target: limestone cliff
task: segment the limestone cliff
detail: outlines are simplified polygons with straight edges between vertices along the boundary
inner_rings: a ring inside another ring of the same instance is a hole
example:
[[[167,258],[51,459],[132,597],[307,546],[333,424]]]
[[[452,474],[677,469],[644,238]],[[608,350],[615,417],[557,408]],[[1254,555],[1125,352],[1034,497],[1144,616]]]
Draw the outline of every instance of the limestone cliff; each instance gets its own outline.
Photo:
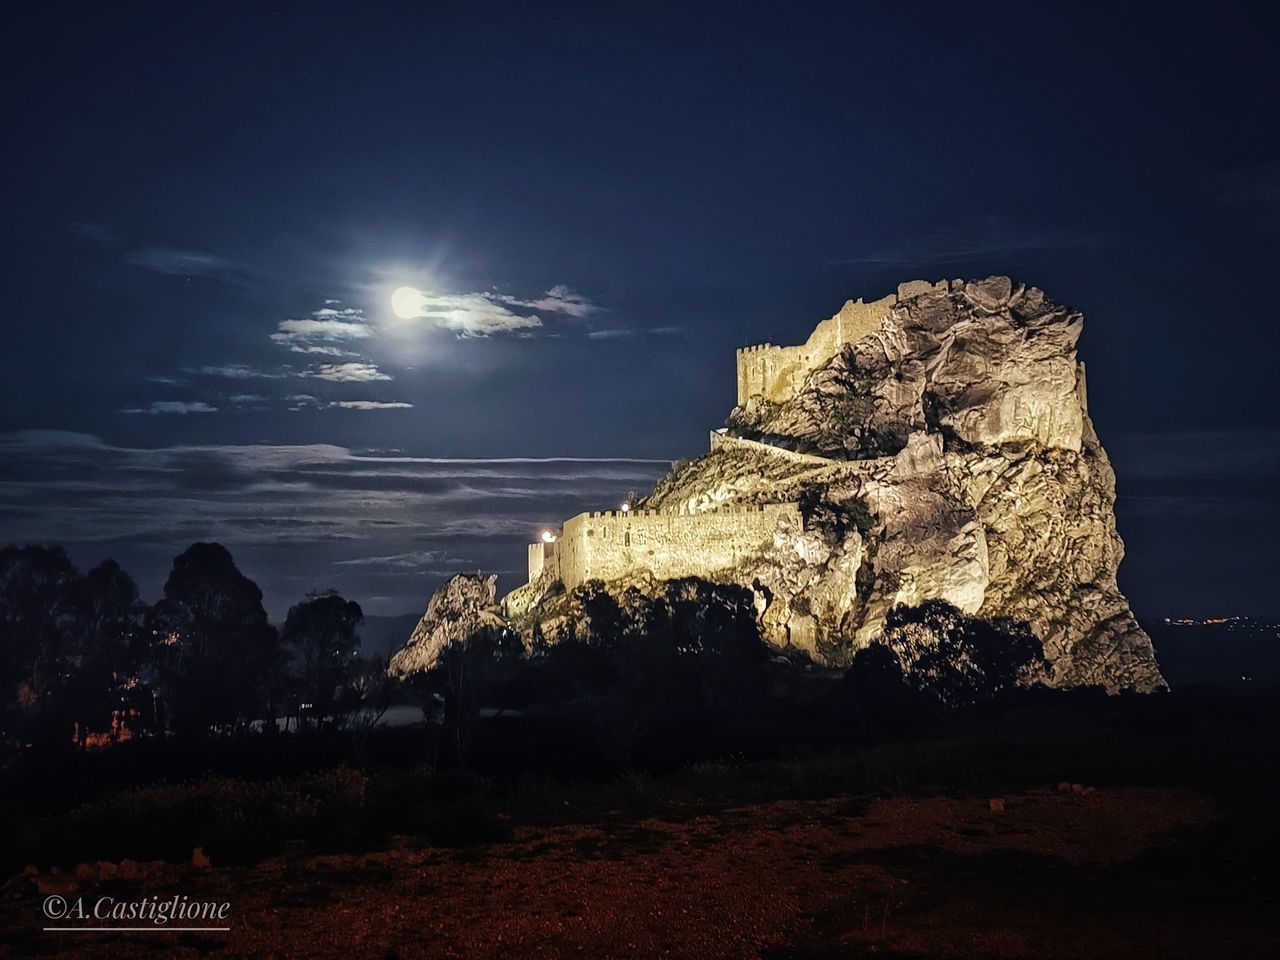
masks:
[[[496,576],[460,573],[451,578],[433,595],[424,614],[404,648],[393,655],[388,666],[388,674],[403,677],[434,667],[444,649],[452,644],[464,641],[483,629],[506,630],[507,624],[496,603]]]
[[[1148,691],[1164,686],[1150,644],[1115,583],[1123,548],[1114,523],[1114,475],[1087,413],[1083,367],[1075,360],[1082,315],[1002,276],[978,281],[903,284],[895,298],[847,305],[839,315],[859,316],[853,340],[832,345],[828,356],[801,348],[754,347],[739,353],[739,401],[706,457],[679,464],[637,508],[685,518],[755,504],[797,503],[800,510],[779,513],[772,537],[758,550],[702,575],[711,580],[754,587],[762,632],[769,642],[836,666],[881,636],[889,609],[937,598],[980,618],[1006,617],[1027,623],[1043,643],[1054,686],[1092,685]],[[536,623],[554,577],[545,576],[508,597],[507,608],[527,630]],[[610,574],[610,589],[645,588],[655,568]],[[545,603],[553,632],[563,619],[562,601]]]
[[[458,576],[437,593],[409,643],[392,661],[391,672],[405,675],[431,666],[445,646],[482,628],[516,627],[529,645],[591,635],[590,598],[605,589],[625,612],[671,603],[669,584],[693,579],[748,589],[760,633],[772,645],[838,668],[869,644],[885,641],[890,610],[943,600],[971,618],[1025,624],[1043,644],[1049,684],[1149,691],[1164,686],[1149,639],[1137,624],[1115,580],[1123,549],[1114,521],[1115,478],[1088,416],[1083,367],[1075,360],[1082,315],[1004,276],[975,281],[912,282],[876,303],[850,302],[797,347],[763,345],[738,351],[738,403],[702,458],[681,462],[629,511],[583,514],[566,521],[559,541],[530,546],[530,581],[495,605],[492,579]]]

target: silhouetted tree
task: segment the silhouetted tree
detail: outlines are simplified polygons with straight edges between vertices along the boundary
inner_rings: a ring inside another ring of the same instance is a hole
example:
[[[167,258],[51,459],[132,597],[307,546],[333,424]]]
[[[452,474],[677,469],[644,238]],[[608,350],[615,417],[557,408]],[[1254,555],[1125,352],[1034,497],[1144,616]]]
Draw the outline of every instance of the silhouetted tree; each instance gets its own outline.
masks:
[[[364,616],[358,603],[346,600],[333,591],[313,595],[290,608],[281,632],[281,641],[290,655],[290,698],[299,710],[299,716],[310,716],[321,724],[345,708],[355,692],[351,685],[353,664],[359,648],[357,629]]]
[[[145,706],[145,692],[137,675],[145,606],[139,599],[134,583],[115,561],[107,560],[83,576],[59,546],[12,546],[0,551],[0,681],[4,689],[3,726],[12,732],[20,730],[26,742],[82,742],[88,733],[111,731],[114,712],[126,710],[135,700]]]
[[[475,733],[481,711],[491,697],[496,687],[505,680],[524,651],[517,633],[507,628],[483,627],[470,634],[466,639],[449,644],[441,652],[436,665],[430,672],[426,691],[436,687],[444,697],[444,725],[459,765],[465,765],[467,750]]]
[[[113,560],[106,560],[89,571],[78,585],[76,593],[77,625],[80,632],[79,658],[71,699],[81,732],[119,732],[115,721],[128,722],[135,730],[149,726],[152,718],[151,699],[142,670],[146,647],[145,623],[149,608],[140,600],[137,588],[131,577]]]
[[[908,683],[897,655],[885,643],[873,643],[857,652],[842,678],[843,703],[847,717],[861,740],[876,740],[886,736],[899,735],[912,731],[936,712],[937,702],[927,699]]]
[[[896,656],[908,687],[950,709],[991,700],[999,693],[1016,685],[1021,678],[1035,679],[1045,668],[1042,644],[1026,624],[1006,618],[984,619],[969,616],[944,601],[932,599],[914,607],[896,606],[888,612],[882,641]]]
[[[80,651],[78,626],[80,573],[61,547],[40,545],[9,546],[0,551],[0,682],[3,686],[4,727],[9,735],[19,735],[28,741],[65,738],[64,743],[71,743],[74,720],[64,715],[60,697],[78,663]]]
[[[270,696],[281,668],[276,630],[268,623],[259,586],[238,570],[229,551],[218,543],[195,543],[175,559],[162,596],[154,610],[152,647],[156,658],[161,695],[172,728],[185,733],[206,732],[214,726],[225,730],[270,712]]]

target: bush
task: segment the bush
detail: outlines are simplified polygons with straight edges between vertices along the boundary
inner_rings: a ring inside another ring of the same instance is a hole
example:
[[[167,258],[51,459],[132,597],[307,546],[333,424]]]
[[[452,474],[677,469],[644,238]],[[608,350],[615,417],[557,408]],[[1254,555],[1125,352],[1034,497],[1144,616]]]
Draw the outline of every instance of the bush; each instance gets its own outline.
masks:
[[[889,611],[881,641],[858,653],[844,679],[850,695],[873,705],[862,712],[868,716],[874,708],[899,712],[913,700],[916,707],[950,710],[988,701],[1026,679],[1033,678],[1046,668],[1042,644],[1026,624],[1003,618],[985,620],[969,616],[942,600],[931,600],[915,607],[897,606]]]

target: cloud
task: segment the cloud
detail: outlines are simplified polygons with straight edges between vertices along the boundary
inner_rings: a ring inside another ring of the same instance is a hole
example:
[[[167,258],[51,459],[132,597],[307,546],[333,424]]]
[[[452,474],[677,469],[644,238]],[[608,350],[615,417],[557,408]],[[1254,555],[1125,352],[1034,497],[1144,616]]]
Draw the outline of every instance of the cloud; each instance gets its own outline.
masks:
[[[536,314],[522,314],[515,312],[502,302],[502,298],[479,293],[447,294],[424,292],[420,316],[432,321],[441,327],[466,336],[486,337],[490,335],[543,327],[542,321]],[[510,305],[518,305],[512,300]]]
[[[636,331],[629,329],[612,328],[608,329],[592,330],[587,333],[587,337],[591,339],[612,339],[630,337],[635,335]]]
[[[541,528],[583,511],[614,506],[631,490],[646,490],[670,465],[665,461],[618,458],[544,458],[455,459],[360,453],[334,445],[202,445],[150,449],[116,446],[84,434],[33,431],[0,436],[0,542],[48,541],[64,543],[83,566],[113,555],[137,578],[146,597],[158,596],[173,557],[192,542],[213,540],[229,546],[241,568],[265,589],[269,607],[277,617],[310,589],[332,587],[357,600],[383,596],[371,613],[419,612],[441,578],[460,569],[507,571],[524,566],[525,546]],[[520,577],[503,576],[503,589],[515,587]]]
[[[943,228],[930,231],[863,253],[834,259],[829,262],[840,264],[921,265],[968,261],[1039,250],[1097,247],[1108,245],[1110,238],[1100,233],[1077,233],[1052,229],[1027,230],[996,221],[966,229]]]
[[[475,568],[476,564],[468,559],[453,557],[446,550],[420,550],[380,556],[368,556],[334,561],[334,566],[345,567],[379,568],[391,570],[408,570],[449,575],[463,569]]]
[[[561,284],[552,287],[540,297],[532,300],[522,300],[507,296],[497,298],[511,305],[526,307],[547,312],[558,313],[577,318],[581,318],[600,309],[587,298],[566,285]]]
[[[296,375],[290,368],[279,368],[275,370],[267,370],[240,363],[218,365],[210,365],[184,368],[184,372],[196,375],[218,377],[243,380],[248,379],[281,379]]]
[[[1275,479],[1280,476],[1280,430],[1241,428],[1237,429],[1118,435],[1106,443],[1117,472],[1120,502],[1125,513],[1133,515],[1202,516],[1210,515],[1257,519],[1268,516],[1280,519],[1280,503],[1274,496]]]
[[[393,378],[379,370],[375,364],[361,361],[338,363],[327,363],[304,372],[302,376],[315,378],[333,382],[361,382],[388,381]]]
[[[607,328],[588,331],[586,335],[589,339],[599,340],[606,339],[617,339],[641,336],[668,336],[683,333],[683,327],[670,326],[647,329],[625,328]]]
[[[271,334],[271,340],[297,353],[335,356],[360,356],[346,349],[334,345],[373,337],[373,328],[365,321],[362,309],[352,307],[340,308],[333,305],[338,301],[326,300],[325,306],[313,312],[309,317],[279,321],[276,333]]]
[[[217,412],[217,408],[203,402],[163,401],[154,401],[146,408],[135,408],[123,409],[119,412],[130,414],[175,415],[180,415],[196,413],[208,413]]]
[[[404,402],[358,401],[340,401],[330,402],[327,406],[345,409],[365,411],[400,409],[410,409],[414,405],[410,403]]]
[[[224,276],[238,272],[238,267],[234,262],[215,255],[199,251],[160,247],[148,247],[125,253],[125,260],[134,265],[163,275],[174,276]]]
[[[294,412],[309,408],[318,408],[321,404],[318,398],[309,394],[296,394],[284,398],[289,405],[287,409]]]
[[[112,228],[103,224],[80,222],[72,222],[70,226],[71,232],[81,238],[106,246],[113,246],[120,244],[120,238],[117,232]]]
[[[531,311],[581,318],[600,309],[595,304],[566,285],[555,285],[539,297],[527,299],[496,293],[465,293],[457,294],[429,291],[417,291],[421,297],[418,317],[432,321],[437,325],[465,336],[482,337],[505,333],[514,333],[518,336],[526,336],[532,331],[545,326],[540,315]]]
[[[253,404],[260,404],[266,402],[266,397],[258,394],[245,394],[233,394],[227,398],[230,403],[237,406]]]
[[[132,245],[118,231],[108,225],[81,222],[69,224],[72,232],[78,236],[115,252],[131,265],[165,276],[217,278],[221,280],[242,283],[251,278],[253,272],[243,264],[209,252],[185,248],[156,245],[127,249]]]

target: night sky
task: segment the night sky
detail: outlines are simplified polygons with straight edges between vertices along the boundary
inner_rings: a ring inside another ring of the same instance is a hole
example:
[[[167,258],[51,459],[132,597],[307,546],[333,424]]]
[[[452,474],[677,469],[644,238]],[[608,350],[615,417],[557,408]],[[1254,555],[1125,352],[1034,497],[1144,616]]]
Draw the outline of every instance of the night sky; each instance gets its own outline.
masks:
[[[5,364],[0,386],[0,541],[56,540],[85,565],[116,556],[154,599],[173,555],[195,540],[218,539],[262,586],[274,617],[311,589],[336,587],[376,615],[419,611],[441,578],[463,567],[500,571],[506,588],[523,578],[524,544],[540,525],[644,491],[674,458],[700,455],[734,402],[734,348],[759,341],[798,342],[850,297],[880,298],[904,279],[1011,274],[1084,311],[1091,412],[1118,472],[1120,530],[1129,547],[1120,580],[1140,617],[1280,613],[1275,545],[1280,541],[1278,395],[1280,135],[1274,5],[1117,10],[1114,6],[865,4],[841,17],[799,4],[747,16],[739,6],[626,17],[567,7],[357,4],[343,11],[318,3],[262,7],[107,4],[7,13],[3,97]],[[429,292],[427,318],[398,320],[389,297],[402,284]]]

